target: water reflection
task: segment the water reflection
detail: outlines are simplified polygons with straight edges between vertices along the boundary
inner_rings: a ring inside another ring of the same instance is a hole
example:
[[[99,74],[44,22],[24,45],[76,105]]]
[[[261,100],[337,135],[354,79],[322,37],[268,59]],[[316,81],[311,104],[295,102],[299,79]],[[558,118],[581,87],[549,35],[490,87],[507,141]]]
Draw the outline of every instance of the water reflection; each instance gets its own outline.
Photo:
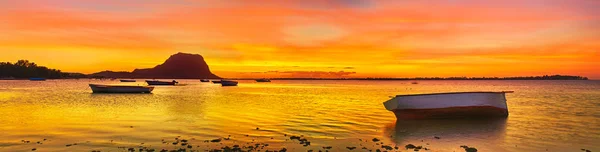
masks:
[[[504,136],[506,128],[506,118],[500,118],[496,119],[466,119],[444,120],[399,120],[395,123],[386,126],[384,132],[390,136],[391,140],[397,143],[403,143],[413,141],[419,141],[425,139],[432,139],[436,137],[453,140],[478,139],[500,139]]]

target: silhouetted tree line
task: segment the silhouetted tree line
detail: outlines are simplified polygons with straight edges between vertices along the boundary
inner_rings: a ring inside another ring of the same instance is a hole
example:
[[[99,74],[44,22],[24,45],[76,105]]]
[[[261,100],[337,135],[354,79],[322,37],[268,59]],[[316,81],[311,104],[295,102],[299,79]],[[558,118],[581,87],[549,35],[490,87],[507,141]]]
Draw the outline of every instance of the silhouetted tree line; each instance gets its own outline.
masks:
[[[55,79],[62,78],[82,78],[87,76],[80,73],[65,73],[55,69],[51,69],[44,66],[39,66],[35,63],[27,60],[19,60],[15,63],[5,62],[0,62],[0,78],[15,78],[19,79],[28,78],[34,78],[32,77],[43,78]]]

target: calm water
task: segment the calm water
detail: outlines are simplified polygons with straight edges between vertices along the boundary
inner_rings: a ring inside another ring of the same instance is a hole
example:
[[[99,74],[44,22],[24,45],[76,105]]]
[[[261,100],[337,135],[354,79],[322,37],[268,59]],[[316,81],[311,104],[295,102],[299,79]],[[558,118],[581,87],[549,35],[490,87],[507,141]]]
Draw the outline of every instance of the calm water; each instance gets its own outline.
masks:
[[[277,150],[284,147],[292,151],[322,150],[322,146],[332,146],[331,151],[347,151],[346,146],[356,146],[358,152],[363,147],[374,150],[382,147],[370,141],[376,137],[386,145],[399,145],[401,151],[413,151],[402,148],[407,144],[421,145],[433,151],[465,151],[458,146],[467,145],[485,151],[578,151],[582,148],[600,152],[600,81],[421,81],[416,86],[408,81],[274,81],[270,83],[258,83],[250,81],[241,81],[239,87],[224,87],[210,83],[201,83],[196,80],[181,81],[187,85],[157,87],[152,94],[92,94],[87,83],[119,83],[115,81],[83,80],[51,80],[43,82],[21,81],[0,81],[0,151],[31,151],[32,147],[39,151],[127,151],[122,148],[143,146],[158,149],[176,149],[182,146],[171,144],[176,137],[189,139],[194,150],[205,150],[233,144],[246,145],[257,143],[270,143],[264,150]],[[397,94],[460,91],[500,91],[513,90],[514,94],[507,94],[510,115],[508,119],[492,120],[456,120],[396,121],[394,115],[383,107],[382,102]],[[289,140],[289,135],[304,135],[312,144],[306,147]],[[202,141],[229,136],[231,140],[225,140],[221,143],[207,143]],[[65,145],[78,143],[70,147]],[[31,141],[25,144],[22,140]]]

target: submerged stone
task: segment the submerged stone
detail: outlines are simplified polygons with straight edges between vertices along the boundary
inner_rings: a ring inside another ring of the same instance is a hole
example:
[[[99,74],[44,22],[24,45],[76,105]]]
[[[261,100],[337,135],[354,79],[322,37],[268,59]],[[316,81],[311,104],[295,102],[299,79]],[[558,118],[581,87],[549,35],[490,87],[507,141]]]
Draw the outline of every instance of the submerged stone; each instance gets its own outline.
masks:
[[[393,148],[391,146],[383,145],[380,147],[383,148],[387,150],[393,150]]]
[[[468,152],[477,152],[477,149],[472,147],[468,147],[470,148],[466,148],[465,151]]]
[[[298,136],[290,136],[291,141],[292,140],[297,139],[295,140],[299,140],[302,138]]]

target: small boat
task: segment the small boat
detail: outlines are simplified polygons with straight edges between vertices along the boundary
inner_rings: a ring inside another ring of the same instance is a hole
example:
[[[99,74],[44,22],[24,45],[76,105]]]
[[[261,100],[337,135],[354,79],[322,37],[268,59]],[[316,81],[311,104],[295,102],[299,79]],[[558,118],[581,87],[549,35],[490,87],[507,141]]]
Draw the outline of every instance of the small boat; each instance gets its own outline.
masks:
[[[16,80],[16,78],[12,77],[1,77],[0,80]]]
[[[136,82],[136,80],[130,79],[121,79],[120,82]]]
[[[254,81],[259,82],[271,82],[271,80],[269,79],[264,78],[262,79],[257,79]]]
[[[31,78],[28,80],[33,81],[46,81],[46,79],[44,78]]]
[[[153,91],[154,87],[148,86],[134,86],[114,85],[109,85],[93,84],[89,84],[90,88],[92,89],[93,93],[150,93]]]
[[[505,95],[507,93],[512,93],[512,91],[504,91],[502,92],[456,92],[442,93],[420,94],[398,95],[383,103],[386,109],[393,112],[396,115],[397,119],[428,119],[451,118],[496,117],[508,117],[508,110]]]
[[[221,85],[224,86],[237,86],[238,84],[238,82],[237,81],[225,80],[221,80]]]
[[[166,81],[150,80],[146,80],[146,82],[150,85],[176,85],[178,82],[174,80],[172,81]]]
[[[202,79],[199,81],[204,82],[210,82],[210,80],[206,79]]]
[[[215,80],[217,81],[212,81],[212,83],[217,84],[217,83],[221,83],[223,81],[219,80]]]
[[[417,82],[411,82],[411,84],[420,84]]]

